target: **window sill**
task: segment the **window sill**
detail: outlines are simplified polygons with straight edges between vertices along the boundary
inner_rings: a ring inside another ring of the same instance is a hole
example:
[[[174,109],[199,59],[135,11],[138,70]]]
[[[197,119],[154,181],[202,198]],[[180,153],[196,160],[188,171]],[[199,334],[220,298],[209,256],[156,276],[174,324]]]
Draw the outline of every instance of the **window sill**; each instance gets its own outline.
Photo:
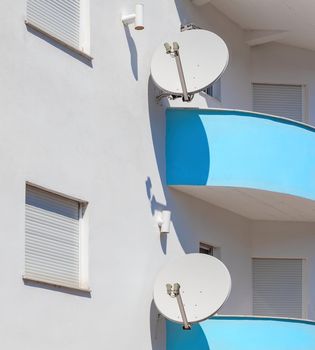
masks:
[[[93,59],[93,57],[86,53],[68,44],[61,40],[50,34],[33,24],[26,20],[25,21],[25,25],[31,29],[36,31],[42,34],[56,42],[62,46],[68,49],[81,56],[90,61],[94,60]]]
[[[22,278],[25,283],[32,283],[45,286],[59,289],[63,289],[67,291],[76,291],[85,293],[89,294],[91,293],[91,289],[89,288],[83,288],[70,286],[52,283],[48,282],[38,279],[28,277],[24,275],[23,274]]]

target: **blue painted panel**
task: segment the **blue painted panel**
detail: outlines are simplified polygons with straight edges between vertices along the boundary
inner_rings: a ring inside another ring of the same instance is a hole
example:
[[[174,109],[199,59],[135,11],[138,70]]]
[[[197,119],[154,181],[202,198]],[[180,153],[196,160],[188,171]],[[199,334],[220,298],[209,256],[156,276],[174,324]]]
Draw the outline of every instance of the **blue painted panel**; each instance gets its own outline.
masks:
[[[247,317],[215,317],[198,324],[194,324],[191,331],[183,331],[180,325],[167,321],[167,350],[315,350],[315,322],[287,320],[279,319]]]
[[[169,185],[223,186],[227,186],[258,189],[294,195],[315,200],[315,132],[313,128],[289,120],[248,112],[220,110],[180,109],[167,109],[167,116],[166,157],[167,165],[167,181]]]

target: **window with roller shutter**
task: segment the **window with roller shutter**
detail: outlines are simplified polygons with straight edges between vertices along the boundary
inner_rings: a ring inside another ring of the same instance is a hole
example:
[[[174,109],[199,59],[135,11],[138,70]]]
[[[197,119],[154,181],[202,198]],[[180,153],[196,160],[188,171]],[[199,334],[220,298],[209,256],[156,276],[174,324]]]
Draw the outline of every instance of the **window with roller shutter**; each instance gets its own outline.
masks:
[[[88,0],[27,0],[26,17],[26,24],[35,29],[78,51],[89,55],[89,11]]]
[[[25,215],[25,279],[78,289],[86,289],[86,277],[81,274],[86,270],[86,266],[81,266],[85,263],[82,259],[83,230],[81,222],[83,218],[83,212],[86,204],[36,187],[28,184],[26,188]]]
[[[256,315],[279,317],[286,317],[299,318],[303,317],[303,259],[286,259],[264,258],[253,258],[253,314]]]
[[[267,84],[253,83],[253,110],[256,112],[289,118],[299,121],[304,121],[304,87],[301,85],[268,84]]]

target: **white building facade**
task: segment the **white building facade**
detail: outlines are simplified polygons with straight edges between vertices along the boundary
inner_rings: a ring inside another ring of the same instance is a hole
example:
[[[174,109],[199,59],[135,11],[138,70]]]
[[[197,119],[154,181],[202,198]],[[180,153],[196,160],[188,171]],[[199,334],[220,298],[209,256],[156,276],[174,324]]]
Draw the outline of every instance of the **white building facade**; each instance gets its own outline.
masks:
[[[0,345],[7,349],[104,349],[112,346],[118,349],[166,349],[164,319],[159,317],[152,300],[154,278],[160,268],[178,256],[199,251],[202,243],[229,268],[232,280],[232,291],[229,299],[220,311],[220,315],[255,315],[260,307],[254,299],[256,277],[268,282],[268,276],[256,272],[258,264],[283,262],[282,272],[292,271],[289,262],[300,264],[291,280],[301,299],[292,301],[298,313],[297,318],[315,320],[315,212],[311,196],[302,196],[301,202],[286,205],[285,196],[276,199],[278,207],[263,213],[262,198],[249,214],[245,208],[236,209],[239,196],[232,205],[229,198],[208,196],[203,190],[194,191],[169,184],[167,180],[166,143],[167,132],[166,110],[185,107],[255,111],[253,91],[260,107],[266,102],[267,114],[277,114],[276,102],[283,98],[284,106],[278,116],[289,118],[288,112],[297,113],[290,118],[308,124],[310,134],[315,123],[315,42],[300,40],[301,35],[286,16],[277,28],[274,24],[281,16],[281,8],[275,5],[274,18],[268,18],[263,8],[254,9],[244,1],[239,1],[240,11],[226,1],[203,1],[177,0],[143,1],[145,28],[140,32],[122,24],[120,15],[134,11],[134,1],[74,1],[78,9],[58,7],[55,21],[50,18],[51,8],[39,8],[35,0],[3,0],[0,5],[2,19],[1,86],[2,108],[0,134],[0,150],[2,169],[0,180],[1,234],[0,256],[2,283],[0,290]],[[150,76],[150,62],[156,46],[180,32],[181,25],[192,23],[223,38],[229,48],[230,60],[213,97],[202,91],[189,105],[177,100],[156,102],[157,90]],[[156,216],[163,210],[171,211],[171,225],[169,234],[160,234]],[[258,29],[249,20],[259,16],[262,10]],[[62,238],[48,245],[49,235]],[[298,16],[306,16],[307,0]],[[68,15],[63,23],[58,11]],[[295,103],[292,108],[286,104],[287,98]],[[308,16],[302,30],[308,30]],[[274,200],[268,200],[264,207],[270,207]],[[309,162],[315,161],[310,149]],[[279,93],[275,102],[270,98]],[[288,20],[292,27],[286,28]]]

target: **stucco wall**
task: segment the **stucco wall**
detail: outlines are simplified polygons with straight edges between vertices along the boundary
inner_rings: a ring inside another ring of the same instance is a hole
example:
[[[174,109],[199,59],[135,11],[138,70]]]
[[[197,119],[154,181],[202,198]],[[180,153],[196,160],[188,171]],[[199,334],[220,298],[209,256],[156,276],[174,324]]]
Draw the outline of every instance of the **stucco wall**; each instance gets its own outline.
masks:
[[[193,16],[185,19],[213,29],[224,37],[231,49],[231,63],[222,81],[222,94],[224,105],[245,108],[248,104],[249,79],[246,69],[249,51],[243,52],[241,45],[242,31],[217,12],[208,7],[205,14],[201,8],[193,8],[189,1],[145,1],[145,31],[125,30],[120,20],[122,9],[133,10],[134,1],[91,1],[91,53],[94,58],[91,65],[73,53],[41,35],[29,32],[25,26],[25,0],[3,0],[0,5],[2,36],[0,76],[1,113],[0,144],[1,173],[0,178],[0,215],[1,219],[0,270],[1,279],[0,298],[0,344],[5,349],[78,349],[95,348],[138,349],[163,348],[163,327],[156,333],[156,314],[151,304],[154,277],[161,266],[183,252],[197,251],[199,239],[222,247],[222,258],[230,268],[235,280],[232,296],[223,310],[228,313],[245,313],[249,311],[249,259],[246,220],[217,209],[167,188],[165,184],[165,161],[164,157],[165,125],[164,106],[156,105],[153,85],[149,80],[150,60],[154,50],[166,37],[178,32],[184,11]],[[91,296],[48,287],[24,285],[22,279],[24,267],[24,202],[25,180],[89,202],[90,264],[90,278]],[[166,206],[173,212],[173,229],[167,239],[160,238],[154,215],[155,211]]]
[[[251,106],[249,61],[249,49],[244,43],[242,30],[209,5],[204,8],[194,7],[189,1],[145,0],[145,30],[141,32],[125,29],[120,21],[122,9],[133,10],[134,1],[91,1],[91,53],[94,58],[91,65],[73,53],[41,35],[29,32],[24,25],[25,11],[25,0],[2,0],[0,6],[2,37],[0,75],[1,116],[0,133],[0,194],[1,241],[0,248],[0,345],[7,349],[103,349],[113,346],[117,349],[163,349],[163,324],[158,319],[152,303],[152,286],[157,271],[168,261],[185,252],[196,252],[200,240],[221,247],[221,258],[231,271],[233,286],[231,297],[221,312],[228,314],[251,313],[251,251],[248,220],[168,188],[165,183],[165,108],[169,103],[157,104],[155,100],[155,90],[149,78],[151,57],[157,45],[172,34],[178,33],[181,22],[191,22],[214,31],[225,39],[230,50],[230,64],[222,79],[222,100],[224,107],[247,109]],[[89,250],[91,295],[68,292],[64,290],[36,285],[24,285],[22,279],[24,267],[24,210],[25,180],[89,202]],[[172,211],[172,232],[166,237],[160,237],[154,213],[166,207]],[[216,102],[203,98],[205,106],[213,106]]]

